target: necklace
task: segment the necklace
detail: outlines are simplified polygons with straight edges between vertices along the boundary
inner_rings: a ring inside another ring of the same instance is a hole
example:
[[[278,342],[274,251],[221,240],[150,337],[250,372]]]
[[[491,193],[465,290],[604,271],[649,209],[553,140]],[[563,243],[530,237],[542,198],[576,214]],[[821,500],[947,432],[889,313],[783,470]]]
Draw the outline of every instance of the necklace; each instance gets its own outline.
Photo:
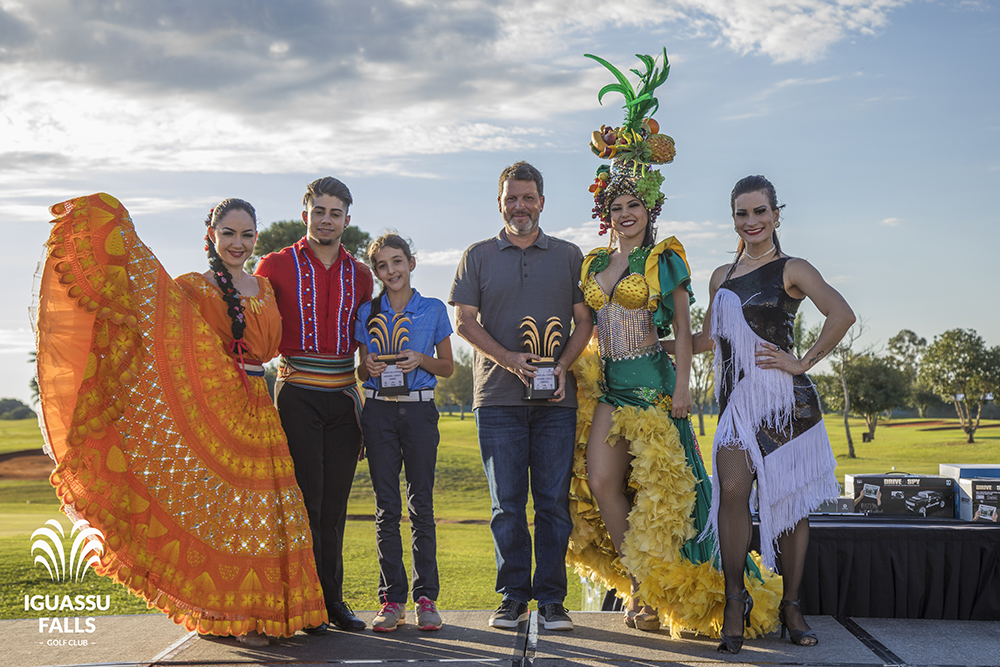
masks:
[[[765,252],[757,256],[752,255],[744,249],[744,256],[750,259],[754,260],[758,260],[766,256],[776,249],[772,243],[772,246]]]

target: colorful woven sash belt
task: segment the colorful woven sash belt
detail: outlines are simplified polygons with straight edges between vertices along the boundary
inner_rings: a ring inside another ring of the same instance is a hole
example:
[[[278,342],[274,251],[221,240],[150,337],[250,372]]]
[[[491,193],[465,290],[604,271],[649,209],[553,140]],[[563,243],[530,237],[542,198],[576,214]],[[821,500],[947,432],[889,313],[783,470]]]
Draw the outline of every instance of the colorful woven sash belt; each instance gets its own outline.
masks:
[[[330,391],[339,391],[356,385],[354,359],[353,355],[349,356],[314,354],[293,355],[280,357],[278,376],[280,380],[294,385]]]

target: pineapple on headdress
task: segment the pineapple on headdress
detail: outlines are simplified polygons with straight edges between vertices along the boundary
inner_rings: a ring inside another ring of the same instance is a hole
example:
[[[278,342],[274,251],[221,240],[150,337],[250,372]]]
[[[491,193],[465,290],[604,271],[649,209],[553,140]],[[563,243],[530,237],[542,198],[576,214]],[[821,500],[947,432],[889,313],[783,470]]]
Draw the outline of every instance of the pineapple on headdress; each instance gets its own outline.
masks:
[[[610,223],[610,205],[617,196],[626,193],[635,194],[643,203],[648,211],[650,225],[654,222],[665,198],[660,189],[664,177],[650,165],[672,163],[676,153],[674,141],[669,135],[659,133],[659,124],[652,117],[659,105],[652,92],[666,80],[670,70],[667,54],[663,49],[663,71],[657,68],[656,59],[647,55],[636,54],[645,67],[645,73],[635,69],[629,70],[640,78],[635,88],[620,71],[602,58],[589,54],[584,55],[600,63],[615,75],[617,82],[604,86],[598,93],[599,104],[607,92],[619,92],[625,99],[625,117],[622,127],[603,126],[592,134],[591,149],[598,157],[612,159],[612,166],[600,165],[590,191],[594,194],[595,204],[592,217],[601,219],[601,234],[606,233]]]

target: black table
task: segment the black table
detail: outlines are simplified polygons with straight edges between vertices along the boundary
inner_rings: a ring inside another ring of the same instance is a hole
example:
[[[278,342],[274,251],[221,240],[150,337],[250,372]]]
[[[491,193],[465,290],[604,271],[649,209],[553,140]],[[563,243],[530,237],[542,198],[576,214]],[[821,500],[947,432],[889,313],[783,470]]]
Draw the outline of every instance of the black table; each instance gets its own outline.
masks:
[[[1000,525],[949,520],[878,516],[812,515],[810,519],[810,541],[802,587],[802,610],[807,614],[868,617],[981,620],[1000,620]]]

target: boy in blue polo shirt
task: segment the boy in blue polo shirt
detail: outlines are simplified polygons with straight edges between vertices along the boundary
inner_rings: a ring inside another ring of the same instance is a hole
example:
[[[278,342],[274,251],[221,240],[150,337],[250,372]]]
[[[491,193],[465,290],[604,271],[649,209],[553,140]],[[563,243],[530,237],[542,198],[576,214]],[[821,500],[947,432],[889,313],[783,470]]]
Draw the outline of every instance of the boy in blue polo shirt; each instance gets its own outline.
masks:
[[[402,555],[400,531],[401,505],[399,482],[400,468],[405,468],[408,507],[412,534],[412,592],[419,630],[439,630],[443,622],[435,606],[439,590],[433,493],[437,448],[439,443],[438,412],[433,399],[437,377],[449,377],[454,371],[450,339],[452,330],[445,305],[439,299],[423,297],[410,286],[410,273],[417,265],[407,242],[395,233],[386,233],[368,245],[368,261],[383,286],[382,294],[358,309],[354,335],[360,346],[359,378],[363,381],[366,399],[362,415],[362,427],[376,504],[376,542],[380,573],[378,594],[382,606],[371,627],[377,632],[390,632],[404,624],[408,586]]]

